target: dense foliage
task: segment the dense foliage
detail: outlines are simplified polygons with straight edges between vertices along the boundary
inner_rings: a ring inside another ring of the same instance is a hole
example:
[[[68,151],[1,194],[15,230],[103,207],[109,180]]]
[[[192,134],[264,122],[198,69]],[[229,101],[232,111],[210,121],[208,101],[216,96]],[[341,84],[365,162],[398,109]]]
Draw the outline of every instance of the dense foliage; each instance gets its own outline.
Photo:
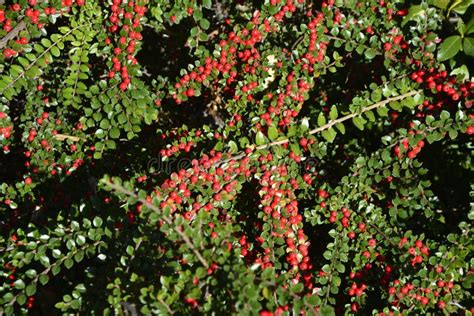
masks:
[[[0,315],[43,314],[105,314],[325,315],[342,314],[381,315],[472,314],[471,288],[474,281],[472,232],[472,137],[474,133],[471,66],[474,50],[473,0],[371,0],[359,1],[337,0],[216,0],[0,0]]]

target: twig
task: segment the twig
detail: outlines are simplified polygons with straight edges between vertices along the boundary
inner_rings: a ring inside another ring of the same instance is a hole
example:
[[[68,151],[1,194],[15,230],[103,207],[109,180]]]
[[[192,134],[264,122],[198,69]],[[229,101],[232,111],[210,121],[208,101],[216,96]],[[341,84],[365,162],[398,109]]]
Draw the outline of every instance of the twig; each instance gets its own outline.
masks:
[[[66,139],[69,139],[75,142],[77,142],[82,139],[82,138],[75,136],[68,135],[62,134],[57,134],[53,137],[57,140],[62,141]]]
[[[417,90],[413,90],[398,96],[388,98],[384,100],[371,105],[364,108],[359,112],[350,114],[335,120],[333,120],[322,126],[309,131],[309,135],[316,134],[325,130],[329,129],[335,125],[346,121],[354,118],[364,113],[375,109],[383,106],[393,101],[401,100],[414,95],[421,92]],[[289,138],[284,139],[255,147],[255,150],[262,150],[276,145],[280,145],[290,142]],[[244,157],[246,153],[242,152],[241,153],[222,161],[222,164],[231,160],[238,160]]]
[[[20,32],[26,28],[26,24],[23,19],[19,22],[18,22],[14,28],[2,38],[0,40],[0,49],[2,49],[7,45],[8,41],[15,38],[19,33]],[[1,1],[0,3],[1,5]]]

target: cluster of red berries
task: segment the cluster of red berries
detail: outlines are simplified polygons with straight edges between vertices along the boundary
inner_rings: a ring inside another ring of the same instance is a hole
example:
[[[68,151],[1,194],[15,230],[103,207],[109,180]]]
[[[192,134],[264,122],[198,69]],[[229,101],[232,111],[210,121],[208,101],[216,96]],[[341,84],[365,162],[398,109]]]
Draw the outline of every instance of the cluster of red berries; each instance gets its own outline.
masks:
[[[435,283],[433,287],[421,288],[417,288],[411,283],[401,284],[400,280],[395,280],[392,285],[388,288],[388,292],[392,299],[391,305],[395,306],[399,306],[401,300],[405,298],[418,301],[423,305],[427,305],[430,303],[436,303],[439,309],[445,309],[446,303],[442,299],[438,299],[442,296],[449,295],[449,293],[454,286],[454,283],[451,281],[445,281],[440,279]],[[436,270],[438,273],[442,273],[442,268],[437,265]],[[435,299],[431,299],[426,296],[432,293]]]
[[[129,74],[129,67],[137,64],[137,60],[134,56],[136,49],[137,41],[141,41],[143,39],[141,33],[141,17],[143,17],[146,11],[146,7],[140,5],[134,1],[129,1],[125,4],[120,0],[114,0],[110,8],[111,12],[109,19],[110,25],[108,29],[111,34],[119,34],[113,50],[114,56],[112,59],[113,63],[113,69],[108,74],[109,78],[111,79],[116,77],[117,72],[120,72],[122,82],[120,83],[119,87],[123,92],[129,87],[131,80]],[[112,41],[109,37],[105,41],[105,45],[111,45]],[[121,36],[122,32],[128,35],[126,36]]]
[[[3,50],[3,56],[7,59],[8,59],[17,55],[17,52],[15,50],[8,48],[7,48]]]
[[[259,316],[281,316],[286,313],[288,312],[289,308],[288,304],[286,305],[277,307],[275,311],[276,312],[266,311],[268,310],[263,310],[259,312]],[[316,307],[315,309],[315,313],[317,311]]]
[[[230,73],[230,81],[237,76],[237,72],[231,72],[232,67],[234,66],[236,62],[228,59],[226,51],[222,51],[220,61],[214,60],[210,57],[206,58],[204,66],[199,66],[188,74],[184,75],[174,86],[179,92],[172,95],[173,98],[177,104],[181,104],[184,97],[190,98],[195,96],[195,90],[194,86],[201,83],[205,80],[212,75],[213,70],[217,73],[223,72],[224,73]],[[232,56],[228,58],[232,59]]]
[[[423,256],[428,256],[429,254],[429,249],[426,245],[425,246],[421,240],[416,240],[414,246],[416,247],[410,246],[409,245],[408,253],[413,257],[410,261],[412,266],[414,266],[423,262]],[[400,239],[399,246],[401,248],[405,246],[408,242],[408,238],[404,237]]]
[[[186,303],[190,305],[192,309],[197,309],[199,305],[197,301],[196,300],[196,299],[188,297],[186,297],[185,300]]]
[[[39,133],[42,135],[45,134],[42,130],[42,126],[48,123],[54,124],[51,133],[53,136],[59,134],[56,128],[62,124],[62,121],[59,119],[52,120],[48,112],[43,112],[35,121],[36,126],[29,129],[28,135],[26,139],[29,143],[33,143],[36,140]],[[64,171],[65,175],[69,175],[80,167],[84,163],[83,159],[78,158],[73,160],[70,164],[66,165],[59,165],[55,162],[51,162],[47,160],[43,160],[39,163],[44,166],[48,166],[51,168],[50,173],[52,176],[58,175],[58,171]],[[53,148],[51,143],[45,138],[40,140],[38,144],[47,151],[51,151]],[[33,155],[33,151],[29,150],[25,150],[24,154],[27,159],[25,162],[25,167],[30,168],[31,164],[30,160]],[[70,144],[69,149],[73,152],[77,151],[77,144]],[[30,170],[34,173],[38,173],[38,169],[39,168],[35,167]],[[29,180],[25,180],[25,184],[30,184],[32,180],[28,177]]]
[[[286,13],[293,13],[296,11],[296,7],[293,0],[270,0],[270,4],[274,6],[278,6],[282,4],[280,3],[285,3],[281,8],[274,16],[275,21],[280,22],[284,19]],[[302,3],[302,0],[298,0],[299,3]]]
[[[237,57],[244,62],[243,67],[247,73],[254,74],[259,64],[260,55],[255,45],[263,40],[264,36],[259,29],[259,25],[263,24],[265,33],[269,33],[278,30],[278,23],[284,16],[286,12],[294,12],[296,8],[293,3],[293,0],[288,0],[274,16],[275,22],[268,18],[262,19],[259,11],[255,11],[253,15],[252,22],[255,27],[251,30],[245,28],[236,32],[232,31],[227,34],[227,38],[220,41],[220,54],[219,59],[207,58],[204,65],[196,66],[195,70],[181,77],[174,86],[178,91],[171,95],[177,104],[181,104],[184,97],[191,97],[195,95],[195,88],[210,76],[215,78],[220,74],[228,74],[227,83],[229,85],[234,81],[237,75],[236,71],[232,70],[237,62]],[[254,98],[246,93],[257,87],[255,83],[241,87],[240,89],[243,94],[247,94],[246,98],[250,101]],[[274,5],[280,5],[281,0],[276,0]],[[238,100],[241,96],[235,95],[234,99]],[[243,50],[238,50],[240,44]]]
[[[341,210],[343,216],[342,217],[340,220],[342,225],[344,228],[348,228],[349,226],[349,219],[351,215],[351,211],[344,207]],[[337,219],[338,215],[338,212],[336,211],[331,211],[330,215],[329,220],[331,223],[335,223]]]
[[[413,146],[409,152],[410,147],[409,144],[409,140],[405,138],[401,141],[403,149],[406,153],[408,151],[408,152],[407,157],[411,159],[414,159],[421,151],[425,144],[423,140],[419,140],[415,146]],[[403,157],[400,147],[398,145],[394,147],[394,153],[396,157],[401,158]]]
[[[192,148],[196,146],[198,142],[205,139],[204,135],[201,130],[198,129],[193,132],[185,131],[183,133],[179,134],[174,130],[169,131],[160,135],[162,140],[173,139],[177,140],[168,145],[166,145],[167,149],[161,149],[159,154],[163,157],[170,157],[174,155],[178,155],[179,153],[186,152],[186,153],[190,152]],[[220,139],[221,137],[220,133],[215,132],[213,139]]]
[[[465,99],[469,98],[471,92],[474,88],[474,82],[467,82],[463,84],[459,84],[454,76],[448,77],[447,71],[436,71],[433,67],[428,70],[420,70],[416,71],[411,74],[411,79],[419,84],[424,84],[428,88],[433,91],[437,93],[444,93],[450,98],[454,101],[458,101],[462,95]],[[427,104],[428,110],[430,105]]]
[[[161,187],[161,191],[156,190],[155,192],[160,201],[160,208],[170,207],[173,212],[184,208],[185,203],[192,206],[191,211],[183,212],[186,219],[192,219],[194,213],[202,210],[209,211],[220,206],[223,199],[232,199],[234,193],[236,182],[232,179],[239,174],[250,175],[249,164],[249,158],[243,159],[237,164],[235,161],[230,161],[225,168],[219,167],[218,164],[222,160],[223,156],[220,152],[211,151],[211,156],[204,155],[200,160],[192,160],[192,168],[188,170],[181,169],[178,173],[173,173],[170,178],[165,181]],[[199,201],[191,196],[190,185],[194,186],[199,185],[205,188],[211,189],[215,194],[205,204],[203,200]]]
[[[180,152],[190,152],[194,144],[191,140],[187,142],[181,142],[177,145],[173,145],[166,149],[164,149],[160,150],[160,155],[163,157],[170,157]]]
[[[272,260],[276,245],[267,240],[284,239],[285,243],[286,260],[290,266],[294,284],[298,283],[302,281],[307,289],[312,289],[314,286],[311,271],[313,267],[309,257],[309,243],[308,238],[304,232],[302,225],[302,216],[298,211],[298,204],[293,192],[298,186],[296,179],[291,179],[287,182],[282,180],[287,173],[286,166],[275,167],[267,166],[272,159],[271,153],[266,156],[261,162],[260,168],[263,173],[260,179],[261,191],[260,189],[261,199],[260,204],[264,214],[262,218],[263,222],[271,225],[270,231],[263,231],[263,225],[256,225],[257,229],[262,231],[262,235],[258,236],[256,240],[263,249],[263,254],[255,250],[252,255],[257,258],[252,262],[261,264],[262,268],[267,268],[271,267],[276,263]],[[247,251],[243,251],[242,254],[247,256]],[[264,233],[268,235],[264,240]],[[241,241],[245,240],[242,236]]]
[[[317,29],[316,27],[320,25],[324,20],[324,16],[322,12],[318,12],[308,25],[308,27],[310,34],[309,40],[308,49],[307,53],[305,53],[304,57],[310,64],[314,64],[322,61],[325,55],[325,50],[327,43],[321,43],[320,49],[317,51],[317,40],[318,38],[317,33]]]
[[[398,50],[399,49],[406,50],[408,47],[408,43],[405,42],[402,35],[391,35],[390,41],[383,44],[383,47],[384,51],[389,52],[393,52]]]
[[[286,105],[289,98],[298,104],[303,103],[305,94],[312,86],[312,84],[303,80],[295,80],[295,71],[290,71],[286,78],[287,84],[284,92],[278,94],[276,99],[271,92],[265,95],[269,102],[267,112],[261,115],[261,119],[265,121],[267,125],[271,125],[275,116],[280,116],[277,126],[289,126],[298,114],[301,107],[297,105],[295,109],[283,109],[282,107]],[[327,43],[320,41],[317,50],[316,48],[317,38],[316,27],[324,21],[324,16],[320,11],[308,24],[310,39],[307,51],[302,58],[297,59],[295,63],[305,72],[309,74],[314,71],[313,65],[323,61],[326,51]],[[276,64],[277,68],[281,68],[283,63],[277,62]],[[256,128],[260,130],[260,123],[256,123]],[[311,16],[310,11],[307,16]],[[262,69],[266,71],[268,69]]]
[[[6,121],[7,117],[6,113],[2,112],[0,112],[0,123],[3,123],[0,125],[7,125],[5,126],[0,127],[0,139],[7,139],[11,137],[13,129],[13,125],[11,125]],[[10,151],[9,150],[8,144],[3,146],[3,151],[6,152]],[[6,122],[1,122],[4,121]]]
[[[353,282],[348,291],[348,294],[351,296],[362,296],[367,288],[366,284],[365,283],[361,283],[360,285],[355,282]]]

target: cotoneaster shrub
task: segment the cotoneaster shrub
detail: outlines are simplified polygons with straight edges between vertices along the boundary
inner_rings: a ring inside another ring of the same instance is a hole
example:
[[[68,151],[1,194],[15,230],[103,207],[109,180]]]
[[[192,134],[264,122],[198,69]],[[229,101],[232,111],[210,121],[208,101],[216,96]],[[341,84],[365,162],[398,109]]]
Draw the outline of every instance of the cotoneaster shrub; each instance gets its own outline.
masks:
[[[473,125],[471,65],[474,52],[474,22],[470,0],[392,1],[219,0],[106,0],[0,0],[0,264],[0,315],[102,314],[107,315],[191,314],[238,315],[449,315],[471,315],[473,304],[471,287],[474,280],[472,250],[472,143]]]

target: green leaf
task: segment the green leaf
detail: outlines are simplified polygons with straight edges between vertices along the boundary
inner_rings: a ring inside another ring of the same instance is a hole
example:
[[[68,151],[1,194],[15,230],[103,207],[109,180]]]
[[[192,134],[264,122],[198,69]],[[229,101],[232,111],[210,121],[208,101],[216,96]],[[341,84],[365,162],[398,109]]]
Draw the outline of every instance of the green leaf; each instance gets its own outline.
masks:
[[[378,51],[377,50],[373,48],[370,48],[365,51],[365,56],[369,59],[373,59],[378,53]]]
[[[456,137],[457,139],[458,134],[457,130],[453,129],[451,131],[450,129],[448,133],[450,138],[454,140]]]
[[[53,275],[57,275],[61,270],[61,269],[60,265],[53,265],[51,271]]]
[[[440,46],[438,52],[438,60],[441,61],[447,60],[453,57],[458,53],[461,48],[461,45],[462,41],[461,36],[455,35],[456,36],[451,36],[445,39]]]
[[[202,10],[194,10],[193,17],[196,22],[198,22],[201,18],[202,20]]]
[[[331,120],[336,120],[338,116],[338,111],[336,106],[334,104],[331,108],[329,115],[329,116]]]
[[[317,121],[318,126],[320,127],[326,124],[326,119],[323,113],[321,113],[323,112],[319,113]]]
[[[474,274],[469,274],[462,282],[462,286],[467,289],[471,289],[474,282]]]
[[[379,116],[384,117],[388,116],[388,112],[389,112],[388,108],[384,106],[380,107],[378,107],[377,110],[376,110]]]
[[[32,78],[32,79],[40,76],[41,75],[41,71],[38,66],[33,66],[25,73],[27,77]]]
[[[402,106],[399,101],[392,101],[389,103],[389,107],[396,111],[400,111],[402,108]]]
[[[449,9],[448,11],[448,15],[449,17],[450,11],[453,11],[459,14],[464,14],[471,5],[474,4],[474,0],[456,0]]]
[[[65,267],[68,269],[69,269],[73,266],[74,262],[72,259],[69,258],[65,260],[64,263]]]
[[[197,27],[193,27],[190,32],[191,37],[192,36],[196,36],[198,34],[199,30],[199,28]]]
[[[77,262],[81,262],[83,260],[84,256],[84,252],[82,251],[78,251],[74,256],[74,260]]]
[[[46,48],[49,48],[50,47],[52,43],[51,42],[48,38],[42,38],[41,41],[42,45]]]
[[[212,1],[210,0],[203,0],[202,4],[204,5],[202,6],[208,9],[211,9],[212,5]]]
[[[335,125],[337,129],[342,133],[340,134],[345,134],[345,125],[342,123],[338,123]]]
[[[415,103],[415,105],[419,105],[423,103],[424,99],[424,96],[422,94],[418,93],[416,93],[413,97],[413,99]]]
[[[361,118],[363,117],[358,116],[353,118],[353,122],[356,127],[361,130],[364,130],[364,124],[366,123],[365,119]]]
[[[118,128],[114,127],[109,131],[109,136],[112,138],[116,139],[119,138],[120,134],[120,130]]]
[[[24,305],[26,302],[27,298],[25,294],[22,294],[17,297],[16,302],[17,303],[20,305]],[[13,315],[15,314],[12,312],[9,314],[7,312],[7,315]],[[8,305],[7,306],[8,308]]]
[[[256,143],[258,146],[263,145],[267,143],[267,140],[263,133],[260,130],[256,135]]]
[[[296,143],[292,143],[290,146],[291,151],[296,155],[299,156],[301,154],[301,150],[298,144]]]
[[[433,1],[429,1],[429,3],[439,8],[444,10],[447,9],[448,5],[450,1],[451,0],[431,0]]]
[[[98,217],[95,217],[93,220],[93,224],[95,227],[99,227],[102,226],[103,222],[102,218]]]
[[[419,15],[424,14],[425,12],[421,5],[412,5],[409,9],[407,14],[404,18],[401,24],[402,27],[411,20],[415,17]]]
[[[55,46],[54,45],[51,49],[51,54],[56,57],[59,57],[60,55],[60,50]]]
[[[316,295],[312,295],[308,297],[307,298],[308,305],[309,304],[313,306],[316,306],[320,304],[321,302],[320,298],[318,298],[320,297]]]
[[[458,31],[462,38],[463,36],[464,38],[465,26],[465,25],[462,19],[458,19],[457,24],[456,22],[456,27],[455,27],[457,31]]]
[[[330,129],[322,131],[322,135],[328,142],[332,143],[334,140],[337,134],[337,132],[332,128],[330,128]]]
[[[36,270],[32,269],[30,269],[25,272],[25,273],[30,279],[31,277],[31,279],[36,277],[37,275],[37,274]]]
[[[199,21],[201,28],[204,28],[202,29],[206,30],[210,27],[210,23],[207,19],[203,18]]]
[[[19,279],[14,282],[14,286],[15,288],[20,290],[25,288],[25,284],[23,280]]]
[[[301,131],[304,132],[309,129],[309,122],[308,118],[303,118],[301,122],[300,127]]]
[[[466,25],[465,28],[465,35],[468,35],[474,32],[474,16],[473,16]]]
[[[209,37],[207,33],[201,32],[199,35],[199,40],[202,41],[206,41],[210,38]],[[200,90],[197,90],[195,94],[195,96],[199,96],[200,94]]]
[[[52,252],[53,259],[54,258],[59,258],[61,255],[61,251],[58,249],[54,249]]]
[[[229,144],[230,149],[230,153],[234,154],[235,153],[238,151],[238,147],[235,141],[229,141],[228,146]]]
[[[86,240],[86,238],[84,236],[80,235],[78,235],[76,239],[76,241],[78,245],[82,245],[85,244]]]
[[[460,80],[465,81],[463,80],[468,80],[470,76],[469,75],[469,71],[466,65],[463,65],[459,67],[452,70],[450,74],[450,75],[455,76],[457,76]]]
[[[318,315],[325,316],[333,316],[335,315],[335,311],[333,307],[328,305],[321,307]]]
[[[42,285],[48,284],[47,283],[49,280],[49,276],[46,274],[42,274],[41,276],[40,274],[39,280]]]
[[[304,290],[304,285],[301,283],[299,283],[295,285],[291,288],[291,292],[294,293],[299,293]]]
[[[270,140],[274,140],[278,138],[278,131],[276,127],[272,125],[272,126],[269,127],[268,132],[268,136]]]
[[[70,306],[74,309],[79,309],[81,305],[81,302],[80,301],[76,299],[77,300],[74,300],[72,301]]]
[[[366,117],[367,117],[369,121],[373,122],[377,121],[376,120],[374,113],[371,111],[368,111],[364,112],[364,113]]]
[[[50,261],[48,257],[49,256],[44,255],[40,256],[40,259],[39,259],[42,265],[46,267],[49,267],[50,263]]]
[[[465,37],[463,41],[463,49],[466,55],[474,57],[474,38],[470,37]]]
[[[445,121],[450,118],[450,113],[448,111],[444,110],[443,109],[440,115],[440,117],[441,121]]]
[[[37,284],[33,283],[31,284],[26,287],[26,291],[25,292],[27,296],[33,296],[36,292],[36,285]]]
[[[105,118],[101,120],[100,124],[100,128],[104,129],[105,130],[109,128],[110,126],[109,120]]]

